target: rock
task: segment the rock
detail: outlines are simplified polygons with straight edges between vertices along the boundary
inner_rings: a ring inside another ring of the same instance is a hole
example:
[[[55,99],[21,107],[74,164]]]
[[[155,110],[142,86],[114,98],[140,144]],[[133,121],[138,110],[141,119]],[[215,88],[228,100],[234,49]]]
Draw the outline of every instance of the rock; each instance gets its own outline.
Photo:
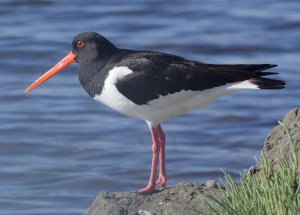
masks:
[[[263,151],[268,160],[275,164],[276,162],[275,160],[276,156],[274,156],[276,153],[282,151],[283,153],[286,157],[290,156],[291,152],[291,147],[290,147],[288,135],[287,135],[283,126],[279,125],[277,125],[272,131],[269,135],[265,141]],[[296,144],[297,152],[299,155],[300,143],[300,109],[292,109],[286,116],[282,122],[286,125],[290,132],[291,137],[294,143]],[[300,156],[297,157],[300,158]]]
[[[206,187],[209,188],[217,188],[218,186],[216,180],[208,180],[206,184]]]
[[[265,140],[264,145],[263,152],[267,160],[271,162],[271,165],[276,167],[277,161],[279,157],[278,153],[282,152],[285,157],[287,158],[291,156],[291,148],[289,143],[289,139],[283,126],[282,125],[278,125],[273,128],[271,132]],[[285,117],[282,122],[286,125],[290,132],[291,137],[296,146],[298,158],[300,164],[300,109],[297,108],[290,111]],[[255,174],[259,173],[260,168],[257,164],[256,166],[250,169],[251,174],[255,175]]]
[[[85,214],[88,215],[172,215],[197,215],[201,212],[208,212],[209,210],[207,205],[199,199],[199,194],[216,196],[220,197],[221,193],[215,183],[209,183],[213,186],[208,187],[204,185],[188,183],[182,183],[178,183],[172,186],[163,188],[162,191],[158,191],[150,195],[142,195],[135,193],[125,193],[117,192],[113,193],[101,192],[92,204],[87,210]]]

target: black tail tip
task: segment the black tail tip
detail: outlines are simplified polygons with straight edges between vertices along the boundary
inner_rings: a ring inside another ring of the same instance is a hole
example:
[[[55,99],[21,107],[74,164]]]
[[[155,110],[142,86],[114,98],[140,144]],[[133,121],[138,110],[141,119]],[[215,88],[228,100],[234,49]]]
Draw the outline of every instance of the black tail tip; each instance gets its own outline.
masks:
[[[249,80],[252,84],[254,84],[260,89],[281,89],[285,88],[286,82],[282,80],[270,79],[269,78],[257,77],[258,78],[253,78]]]

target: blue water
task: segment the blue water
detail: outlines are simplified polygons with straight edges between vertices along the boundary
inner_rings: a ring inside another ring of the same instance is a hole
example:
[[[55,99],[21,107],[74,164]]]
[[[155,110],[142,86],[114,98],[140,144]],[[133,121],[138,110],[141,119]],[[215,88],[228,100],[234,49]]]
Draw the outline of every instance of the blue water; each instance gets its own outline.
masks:
[[[240,172],[254,163],[253,157],[259,155],[264,139],[276,122],[284,116],[289,109],[300,105],[300,1],[263,0],[241,1],[185,1],[181,3],[174,1],[109,1],[105,2],[77,0],[72,1],[52,0],[1,0],[0,6],[0,215],[29,215],[61,214],[66,215],[82,214],[91,203],[99,191],[134,191],[146,184],[148,180],[151,158],[151,145],[150,134],[145,123],[139,120],[121,116],[89,98],[81,87],[77,78],[77,65],[72,66],[29,94],[23,96],[23,90],[34,80],[69,52],[72,39],[77,33],[85,31],[96,31],[104,35],[118,46],[124,48],[162,51],[209,63],[274,63],[280,66],[272,70],[280,73],[279,78],[287,81],[287,89],[272,91],[242,91],[222,98],[205,109],[199,109],[169,120],[163,124],[167,137],[167,168],[170,184],[185,181],[205,183],[207,179],[216,179],[222,175],[221,168],[238,178]]]

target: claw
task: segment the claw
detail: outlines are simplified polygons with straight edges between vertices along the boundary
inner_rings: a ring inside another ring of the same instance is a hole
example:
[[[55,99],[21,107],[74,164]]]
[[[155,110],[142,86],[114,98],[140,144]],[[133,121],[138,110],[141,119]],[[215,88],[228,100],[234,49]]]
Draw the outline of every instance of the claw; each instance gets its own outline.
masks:
[[[162,175],[161,174],[156,182],[156,186],[165,187],[166,185],[167,177]]]
[[[142,195],[147,194],[153,193],[155,190],[155,185],[149,184],[147,186],[138,190],[138,193]]]

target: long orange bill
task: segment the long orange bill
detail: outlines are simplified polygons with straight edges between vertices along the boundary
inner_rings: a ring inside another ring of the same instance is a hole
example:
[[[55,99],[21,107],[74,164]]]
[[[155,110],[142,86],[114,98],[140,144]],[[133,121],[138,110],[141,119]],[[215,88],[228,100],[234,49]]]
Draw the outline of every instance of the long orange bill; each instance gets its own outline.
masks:
[[[71,51],[70,53],[66,55],[63,59],[54,66],[41,76],[27,88],[24,92],[24,93],[28,93],[29,92],[43,83],[59,72],[61,71],[68,66],[75,62],[75,56]]]

